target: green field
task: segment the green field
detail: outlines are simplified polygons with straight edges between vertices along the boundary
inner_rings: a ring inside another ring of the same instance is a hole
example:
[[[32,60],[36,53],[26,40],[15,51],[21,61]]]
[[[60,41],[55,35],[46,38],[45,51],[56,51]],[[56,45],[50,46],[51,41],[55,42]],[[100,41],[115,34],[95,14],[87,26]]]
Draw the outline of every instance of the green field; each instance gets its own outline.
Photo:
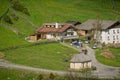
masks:
[[[30,0],[20,0],[21,3],[25,5],[28,9],[31,15],[32,16],[27,16],[19,12],[18,13],[22,15],[22,16],[27,18],[31,21],[36,25],[39,27],[40,26],[44,23],[49,22],[65,22],[69,20],[73,20],[83,22],[89,19],[99,19],[116,20],[120,20],[120,16],[112,12],[112,5],[111,0],[34,0],[36,1]],[[23,39],[27,36],[34,33],[35,28],[28,23],[28,21],[20,17],[20,19],[12,25],[9,25],[17,29],[23,34],[22,40],[20,39],[22,38],[18,38],[18,36],[12,32],[11,32],[6,29],[2,29],[0,28],[0,35],[1,33],[0,42],[0,48],[5,48],[11,46],[22,44],[24,44],[26,43]],[[9,4],[7,0],[0,0],[0,7],[1,7],[0,11],[0,15],[2,15],[10,5]],[[120,2],[119,0],[115,0],[115,8],[116,10],[120,10]],[[9,38],[8,36],[9,34]]]
[[[5,29],[5,28],[0,26],[0,35],[1,33],[0,42],[0,49],[7,48],[8,47],[15,46],[23,44],[25,44],[29,43],[19,37],[18,35],[7,29]]]
[[[35,67],[47,69],[58,70],[67,70],[67,69],[69,65],[69,61],[72,55],[76,53],[78,53],[78,52],[70,48],[64,46],[58,43],[51,43],[49,44],[45,44],[37,46],[28,47],[24,48],[18,48],[20,49],[6,51],[4,52],[6,56],[5,59],[9,61],[14,63],[19,64],[30,66]]]
[[[9,24],[5,24],[11,26],[17,29],[22,35],[15,34],[15,33],[8,29],[3,27],[4,26],[0,26],[0,49],[22,45],[26,44],[30,44],[23,39],[33,33],[34,33],[35,27],[34,27],[30,24],[28,22],[25,18],[33,22],[38,27],[42,25],[43,23],[52,22],[65,22],[69,20],[71,20],[83,22],[89,19],[96,19],[115,20],[120,20],[120,16],[119,15],[112,12],[112,5],[111,0],[20,0],[20,2],[24,4],[28,9],[31,15],[29,16],[27,16],[19,12],[16,12],[24,17],[23,19],[21,16],[20,19],[18,21],[11,25]],[[5,59],[11,62],[24,65],[36,67],[51,69],[58,70],[66,70],[66,67],[69,66],[69,62],[65,62],[65,60],[70,58],[71,54],[77,53],[78,52],[74,50],[63,46],[59,44],[46,44],[48,45],[39,46],[35,46],[31,47],[21,48],[4,52],[6,56]],[[98,60],[102,60],[101,62],[105,63],[105,62],[112,64],[116,66],[120,66],[119,63],[119,58],[117,57],[116,59],[112,60],[103,59],[100,55],[97,56]],[[0,0],[0,16],[3,14],[10,5],[9,6],[8,0]],[[120,11],[120,2],[119,0],[115,0],[115,9]],[[115,64],[114,62],[115,60]]]
[[[115,49],[117,48],[110,48],[110,50],[115,56],[116,57],[112,59],[108,59],[100,55],[100,54],[102,50],[103,49],[100,49],[96,50],[96,56],[97,60],[106,65],[113,66],[120,67],[120,49],[119,48]]]

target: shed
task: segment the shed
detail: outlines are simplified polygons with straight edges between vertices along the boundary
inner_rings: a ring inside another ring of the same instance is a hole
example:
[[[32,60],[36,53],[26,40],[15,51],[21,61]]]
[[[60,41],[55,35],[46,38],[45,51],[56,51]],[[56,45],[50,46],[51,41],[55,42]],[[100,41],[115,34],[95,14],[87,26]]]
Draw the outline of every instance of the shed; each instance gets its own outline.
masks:
[[[38,39],[36,34],[32,34],[34,35],[30,35],[29,38],[29,39],[34,41],[38,40]]]
[[[83,52],[79,54],[75,54],[70,61],[70,69],[77,70],[88,68],[91,68],[91,63],[92,63],[90,58],[88,54],[86,54]]]

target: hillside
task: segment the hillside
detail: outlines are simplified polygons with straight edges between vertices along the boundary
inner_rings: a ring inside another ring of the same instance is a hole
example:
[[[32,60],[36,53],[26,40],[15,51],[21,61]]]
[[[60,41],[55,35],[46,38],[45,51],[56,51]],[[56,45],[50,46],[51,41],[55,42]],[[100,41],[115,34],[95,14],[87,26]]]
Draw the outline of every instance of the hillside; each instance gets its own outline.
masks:
[[[64,22],[68,20],[73,20],[83,22],[87,20],[88,19],[104,19],[109,20],[107,19],[114,20],[120,20],[120,16],[112,12],[112,5],[111,0],[34,0],[20,0],[28,9],[31,15],[32,16],[28,16],[24,15],[21,13],[17,12],[20,14],[22,14],[23,17],[27,18],[31,21],[36,25],[39,27],[42,23],[49,22]],[[0,34],[2,34],[0,38],[0,48],[2,48],[14,45],[22,44],[26,43],[23,39],[19,38],[18,35],[15,34],[9,30],[5,28],[0,28]],[[12,26],[16,28],[22,33],[24,37],[29,35],[33,33],[35,28],[24,19],[22,18],[20,18],[18,22],[17,22],[10,26]],[[0,0],[0,8],[1,6],[0,12],[0,16],[9,6],[9,2],[8,4],[7,0]],[[115,0],[115,8],[116,10],[120,10],[120,2],[119,0]]]

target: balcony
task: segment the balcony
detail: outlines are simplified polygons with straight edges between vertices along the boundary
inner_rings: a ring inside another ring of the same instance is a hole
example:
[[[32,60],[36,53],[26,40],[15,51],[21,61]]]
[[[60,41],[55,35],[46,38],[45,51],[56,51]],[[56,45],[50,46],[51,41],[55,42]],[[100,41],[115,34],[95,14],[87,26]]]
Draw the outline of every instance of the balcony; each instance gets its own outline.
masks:
[[[80,37],[76,35],[77,36],[70,35],[72,36],[63,36],[61,37],[65,40],[70,39],[78,39]]]

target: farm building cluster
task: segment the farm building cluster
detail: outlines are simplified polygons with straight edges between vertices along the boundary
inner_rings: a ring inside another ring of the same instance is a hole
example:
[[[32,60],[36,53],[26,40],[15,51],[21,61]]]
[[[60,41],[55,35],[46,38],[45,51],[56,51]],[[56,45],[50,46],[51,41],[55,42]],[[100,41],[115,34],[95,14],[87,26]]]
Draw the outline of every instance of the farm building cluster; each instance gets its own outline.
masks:
[[[70,39],[79,39],[77,38],[86,36],[88,40],[92,40],[91,39],[95,40],[95,39],[100,42],[103,43],[107,44],[112,43],[120,43],[120,23],[119,21],[103,20],[88,20],[84,22],[83,23],[75,21],[68,21],[64,23],[45,23],[41,26],[36,29],[34,34],[29,36],[29,39],[32,40],[46,39],[51,40],[58,40],[60,41]],[[94,36],[93,38],[89,35],[92,35],[92,31]],[[99,29],[100,29],[98,33],[97,30]],[[96,30],[96,34],[95,32]]]
[[[120,43],[120,23],[119,21],[105,20],[88,20],[82,23],[77,21],[68,21],[64,23],[57,23],[59,22],[53,23],[45,23],[40,27],[39,27],[36,29],[34,34],[29,36],[29,40],[37,41],[38,40],[43,39],[59,41],[72,40],[75,42],[73,44],[77,46],[80,45],[78,44],[83,42],[79,41],[79,38],[83,38],[83,37],[87,38],[88,41],[94,40],[100,42],[100,43],[111,44],[116,44]],[[84,49],[81,54],[75,54],[70,61],[70,69],[74,70],[78,70],[86,68],[92,68],[92,61],[85,51]],[[74,41],[74,40],[78,40],[78,43]],[[87,41],[86,43],[88,43]]]

